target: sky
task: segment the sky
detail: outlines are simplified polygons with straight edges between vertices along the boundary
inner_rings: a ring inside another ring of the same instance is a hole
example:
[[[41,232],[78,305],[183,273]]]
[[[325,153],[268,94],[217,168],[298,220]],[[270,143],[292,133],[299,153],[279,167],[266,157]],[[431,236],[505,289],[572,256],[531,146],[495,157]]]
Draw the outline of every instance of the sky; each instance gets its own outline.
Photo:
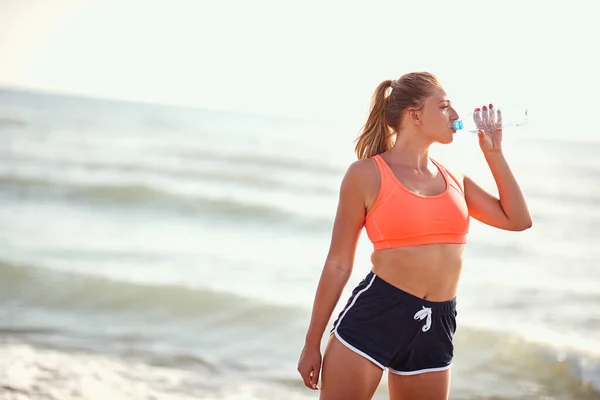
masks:
[[[576,110],[584,103],[591,110],[595,92],[600,87],[597,73],[600,63],[595,55],[600,32],[589,2],[576,0],[552,4],[526,0],[478,1],[370,1],[306,0],[302,1],[236,0],[152,0],[0,0],[0,86],[48,90],[60,92],[270,114],[333,118],[344,115],[364,116],[375,88],[382,80],[398,78],[404,72],[427,70],[438,75],[451,98],[465,108],[491,102],[503,104],[522,102],[533,103],[548,111],[557,104]]]

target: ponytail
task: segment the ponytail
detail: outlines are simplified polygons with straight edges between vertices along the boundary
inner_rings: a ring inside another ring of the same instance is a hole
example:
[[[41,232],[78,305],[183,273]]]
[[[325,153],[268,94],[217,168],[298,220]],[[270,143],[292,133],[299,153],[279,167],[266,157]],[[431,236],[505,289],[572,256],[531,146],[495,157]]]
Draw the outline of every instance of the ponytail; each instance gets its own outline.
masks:
[[[359,159],[369,158],[390,150],[393,145],[393,138],[395,133],[387,122],[387,116],[389,101],[389,96],[385,96],[388,89],[392,87],[392,80],[386,80],[379,84],[374,93],[368,118],[360,134],[356,140],[355,153]]]

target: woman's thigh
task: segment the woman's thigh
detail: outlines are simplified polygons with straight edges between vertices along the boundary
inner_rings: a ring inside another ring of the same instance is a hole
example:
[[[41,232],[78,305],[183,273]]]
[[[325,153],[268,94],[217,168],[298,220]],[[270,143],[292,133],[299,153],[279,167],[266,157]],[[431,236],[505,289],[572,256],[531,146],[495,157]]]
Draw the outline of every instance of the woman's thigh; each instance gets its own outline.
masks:
[[[320,400],[367,400],[371,399],[379,384],[382,376],[383,370],[372,362],[347,347],[343,344],[332,334],[330,338],[324,354],[321,376]]]
[[[451,376],[450,368],[442,371],[430,372],[422,373],[414,375],[399,375],[390,371],[388,374],[388,383],[390,400],[409,400],[413,399],[426,400],[448,400]]]

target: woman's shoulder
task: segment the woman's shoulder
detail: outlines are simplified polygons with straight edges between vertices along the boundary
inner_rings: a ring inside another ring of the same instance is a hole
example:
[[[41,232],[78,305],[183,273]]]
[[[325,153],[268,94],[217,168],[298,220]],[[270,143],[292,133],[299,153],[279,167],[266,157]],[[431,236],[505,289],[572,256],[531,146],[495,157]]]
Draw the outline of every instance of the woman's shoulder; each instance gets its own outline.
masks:
[[[374,157],[369,158],[361,159],[351,162],[347,168],[346,173],[346,177],[350,179],[363,181],[365,180],[369,181],[373,179],[374,176],[378,176],[378,168],[377,163]]]
[[[341,187],[342,194],[354,195],[358,192],[365,194],[369,194],[375,190],[379,190],[379,172],[377,162],[372,158],[367,158],[354,161],[349,164],[342,180]]]

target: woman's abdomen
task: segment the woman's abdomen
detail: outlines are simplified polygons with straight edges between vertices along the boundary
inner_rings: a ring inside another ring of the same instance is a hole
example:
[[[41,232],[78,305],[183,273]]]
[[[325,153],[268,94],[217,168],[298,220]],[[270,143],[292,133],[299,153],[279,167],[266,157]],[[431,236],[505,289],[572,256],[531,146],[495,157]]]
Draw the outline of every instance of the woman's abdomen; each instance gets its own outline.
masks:
[[[375,274],[387,282],[415,296],[432,301],[445,301],[455,297],[462,268],[464,245],[456,244],[434,244],[404,247],[376,251],[372,254],[371,259],[373,265],[372,269]]]

